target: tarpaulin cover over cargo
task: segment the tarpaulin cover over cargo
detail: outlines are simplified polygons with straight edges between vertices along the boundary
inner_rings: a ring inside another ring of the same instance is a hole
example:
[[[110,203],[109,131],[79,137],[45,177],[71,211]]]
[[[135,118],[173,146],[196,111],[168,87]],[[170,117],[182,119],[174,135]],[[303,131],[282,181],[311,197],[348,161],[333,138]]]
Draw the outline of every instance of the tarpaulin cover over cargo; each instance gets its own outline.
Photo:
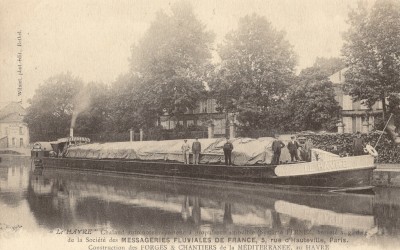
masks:
[[[183,162],[182,149],[183,140],[167,140],[165,141],[142,141],[126,142],[96,143],[83,145],[69,148],[66,153],[66,157],[73,158],[100,159],[116,159],[137,160],[160,161],[158,160]],[[265,137],[256,139],[246,138],[237,138],[230,140],[234,147],[232,154],[232,160],[234,165],[270,164],[271,162],[273,153],[271,148],[274,138]],[[202,146],[200,161],[201,164],[210,164],[223,163],[224,159],[223,146],[226,140],[222,138],[215,138],[213,139],[199,139]],[[290,160],[290,156],[286,147],[282,149],[280,161],[285,162]],[[188,139],[189,146],[193,144],[194,139]],[[282,141],[287,145],[288,141]]]

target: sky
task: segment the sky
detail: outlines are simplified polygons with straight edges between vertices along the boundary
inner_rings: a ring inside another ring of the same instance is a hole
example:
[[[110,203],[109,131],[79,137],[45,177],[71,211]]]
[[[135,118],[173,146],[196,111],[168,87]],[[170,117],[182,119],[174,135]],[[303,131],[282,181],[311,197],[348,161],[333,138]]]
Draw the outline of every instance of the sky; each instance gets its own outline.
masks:
[[[33,96],[35,89],[47,79],[57,74],[69,72],[87,82],[96,82],[111,83],[120,75],[128,71],[131,46],[140,40],[154,19],[157,12],[161,10],[168,12],[170,6],[175,0],[70,0],[2,0],[0,4],[0,104],[11,101],[21,101],[26,106],[27,100]],[[236,28],[239,18],[249,14],[256,13],[266,17],[276,29],[285,31],[287,40],[291,43],[298,58],[297,72],[312,65],[316,57],[338,57],[343,43],[342,35],[348,28],[346,21],[349,10],[356,7],[358,0],[199,0],[188,0],[192,3],[197,18],[203,22],[209,30],[216,34],[216,44],[221,43],[225,35]],[[18,98],[17,91],[19,80],[22,84],[22,95]],[[18,40],[18,31],[21,31],[21,47],[17,46]],[[18,64],[21,66],[23,76],[18,75]],[[17,58],[19,51],[22,57],[20,64]],[[370,5],[373,0],[367,0],[363,3]]]

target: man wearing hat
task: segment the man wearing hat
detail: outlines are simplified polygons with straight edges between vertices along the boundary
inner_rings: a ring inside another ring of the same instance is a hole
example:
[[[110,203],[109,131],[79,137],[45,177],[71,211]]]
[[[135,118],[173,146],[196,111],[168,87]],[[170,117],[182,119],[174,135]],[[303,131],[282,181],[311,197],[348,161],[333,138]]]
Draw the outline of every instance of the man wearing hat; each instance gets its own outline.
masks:
[[[299,145],[297,141],[295,140],[295,136],[291,136],[291,141],[288,143],[287,147],[289,151],[291,157],[291,161],[297,161],[299,160],[298,151]]]
[[[276,164],[277,166],[280,162],[281,149],[286,146],[285,145],[282,141],[279,140],[279,135],[277,134],[274,135],[275,140],[273,142],[271,148],[272,146],[273,155],[272,159],[271,164]]]
[[[187,141],[187,139],[184,139],[184,142],[181,148],[182,149],[184,164],[189,164],[189,156],[190,146]]]
[[[198,140],[198,138],[196,138],[196,139],[192,144],[193,159],[193,163],[194,165],[198,165],[199,161],[199,157],[201,150],[201,144]]]
[[[365,143],[362,137],[361,138],[361,134],[358,130],[357,135],[357,137],[353,139],[353,154],[354,156],[363,155],[363,150]]]
[[[223,150],[225,158],[225,163],[228,167],[228,165],[232,165],[231,154],[232,156],[233,145],[229,140],[229,138],[226,138],[226,141],[223,147]]]

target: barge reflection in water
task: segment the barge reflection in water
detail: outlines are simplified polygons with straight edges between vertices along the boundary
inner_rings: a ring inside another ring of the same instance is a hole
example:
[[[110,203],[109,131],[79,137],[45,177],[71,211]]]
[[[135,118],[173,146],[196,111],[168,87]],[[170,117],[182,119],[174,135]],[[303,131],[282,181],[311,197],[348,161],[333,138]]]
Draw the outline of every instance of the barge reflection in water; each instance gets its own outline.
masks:
[[[299,240],[305,239],[318,241],[338,247],[345,241],[346,246],[373,246],[377,248],[389,247],[399,243],[400,227],[400,202],[397,189],[375,189],[376,195],[348,194],[310,191],[304,192],[287,189],[281,189],[203,181],[199,182],[169,179],[159,179],[63,170],[32,170],[30,166],[4,167],[0,168],[0,203],[2,210],[0,221],[4,225],[21,225],[27,234],[38,232],[47,233],[56,230],[71,230],[88,228],[97,230],[99,236],[127,234],[131,236],[141,236],[140,232],[149,232],[153,236],[160,234],[167,235],[172,232],[187,236],[219,237],[226,234],[228,238],[255,237],[260,243],[263,238],[270,240],[275,237],[280,239]],[[133,235],[128,232],[138,232]]]

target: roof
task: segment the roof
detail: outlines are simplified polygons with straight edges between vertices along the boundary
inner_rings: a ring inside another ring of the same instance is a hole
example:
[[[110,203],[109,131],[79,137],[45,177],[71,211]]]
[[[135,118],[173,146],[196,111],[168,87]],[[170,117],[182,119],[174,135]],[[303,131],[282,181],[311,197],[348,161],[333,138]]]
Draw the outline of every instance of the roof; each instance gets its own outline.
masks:
[[[67,137],[65,138],[60,138],[56,141],[53,141],[49,143],[52,144],[57,144],[69,142],[71,141],[76,142],[86,142],[86,143],[90,142],[90,139],[85,137]]]
[[[348,69],[349,68],[344,68],[336,72],[330,76],[328,77],[330,81],[334,84],[344,84],[345,80],[344,73],[345,75],[345,73]]]
[[[23,122],[23,119],[26,114],[26,110],[22,107],[22,105],[17,102],[10,102],[10,103],[6,105],[2,108],[0,110],[0,123],[20,122]]]

